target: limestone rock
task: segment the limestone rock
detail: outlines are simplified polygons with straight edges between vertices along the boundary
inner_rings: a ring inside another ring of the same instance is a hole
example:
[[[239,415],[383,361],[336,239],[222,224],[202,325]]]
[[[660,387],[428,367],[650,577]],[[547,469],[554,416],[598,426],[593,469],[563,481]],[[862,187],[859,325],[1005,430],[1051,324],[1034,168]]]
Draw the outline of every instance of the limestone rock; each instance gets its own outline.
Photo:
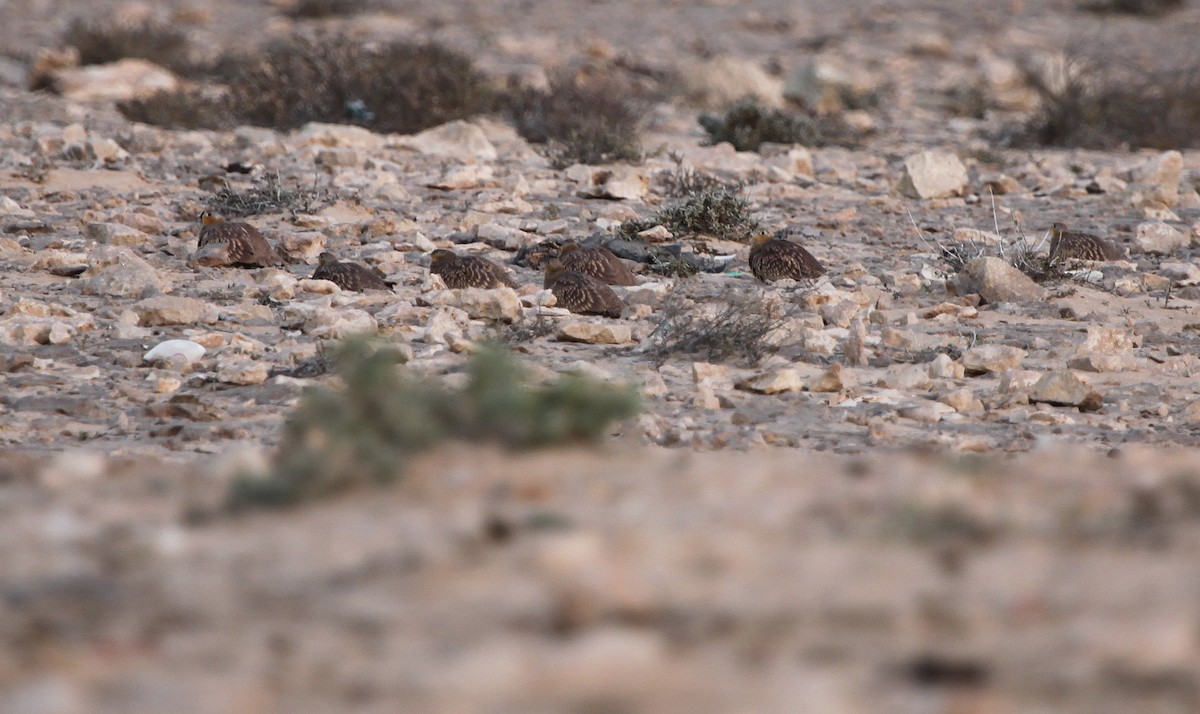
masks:
[[[988,303],[1011,302],[1036,302],[1044,300],[1046,295],[1045,290],[1026,275],[999,258],[989,256],[973,259],[958,273],[951,284],[958,295],[978,294]]]
[[[556,337],[561,341],[586,343],[591,344],[625,344],[632,341],[632,329],[626,324],[607,322],[571,321],[561,326]]]
[[[629,200],[640,199],[649,192],[649,182],[644,172],[638,168],[627,166],[617,166],[610,169],[597,170],[590,174],[590,183],[580,192],[584,197],[620,200]]]
[[[809,390],[813,392],[840,392],[857,386],[857,380],[852,372],[847,371],[839,364],[835,363],[809,385]]]
[[[1179,151],[1171,150],[1152,157],[1131,171],[1133,202],[1137,205],[1152,204],[1168,208],[1175,206],[1179,200],[1179,190],[1183,167],[1183,157]]]
[[[492,289],[466,288],[450,292],[450,304],[466,312],[469,318],[494,321],[512,322],[520,318],[522,313],[520,298],[512,288],[504,287]]]
[[[218,319],[218,310],[214,305],[195,298],[176,296],[158,296],[138,301],[131,308],[138,317],[140,326],[187,325],[201,323],[215,323]]]
[[[309,262],[316,258],[325,250],[328,240],[326,235],[318,231],[305,231],[299,232],[279,231],[274,242],[280,252],[289,258],[301,262]]]
[[[953,407],[941,402],[923,399],[914,403],[901,406],[897,410],[898,415],[903,418],[924,423],[937,423],[956,411]]]
[[[803,390],[805,385],[803,378],[797,370],[788,368],[774,371],[759,373],[738,382],[736,387],[741,390],[762,394],[777,394],[791,392],[799,392]]]
[[[1138,225],[1135,238],[1136,245],[1145,253],[1164,255],[1173,253],[1178,249],[1186,247],[1190,244],[1190,236],[1186,233],[1160,221],[1144,222]]]
[[[766,106],[777,107],[783,103],[783,82],[771,76],[760,66],[752,60],[726,55],[703,60],[689,60],[679,68],[683,90],[690,100],[704,107],[722,109],[750,95]]]
[[[217,367],[217,380],[223,383],[239,385],[256,385],[266,381],[269,375],[269,369],[266,363],[239,357],[232,357],[218,360]]]
[[[899,192],[911,198],[926,199],[961,195],[967,184],[968,180],[966,169],[957,156],[951,153],[930,150],[911,155],[906,158],[902,175],[898,185]]]
[[[88,258],[89,269],[82,275],[84,279],[82,291],[87,294],[121,297],[136,297],[162,291],[167,286],[167,280],[160,272],[128,247],[120,246],[99,246]]]
[[[143,362],[154,363],[161,361],[170,362],[176,360],[180,361],[184,364],[192,364],[201,358],[206,352],[205,347],[191,340],[179,339],[173,339],[162,342],[147,352],[143,357]]]
[[[365,128],[347,124],[331,124],[319,122],[309,122],[291,135],[290,142],[298,146],[353,147],[367,149],[378,149],[384,146],[386,138]]]
[[[352,334],[373,333],[378,329],[377,320],[369,313],[361,309],[320,307],[313,310],[304,323],[302,329],[305,334],[322,339],[342,339]]]
[[[427,155],[469,161],[494,161],[499,156],[497,151],[480,126],[461,120],[456,120],[407,137],[403,137],[398,141],[399,148],[406,148]]]
[[[89,222],[86,227],[86,235],[91,239],[103,244],[133,247],[139,247],[152,244],[152,238],[142,231],[122,223],[96,222]]]
[[[145,97],[161,91],[172,91],[178,88],[179,80],[173,73],[157,65],[142,59],[124,58],[113,63],[61,69],[53,74],[51,82],[57,92],[70,100],[80,102],[115,101]]]
[[[985,344],[971,348],[962,355],[961,362],[967,375],[977,375],[987,373],[997,373],[1017,368],[1027,354],[1025,350],[1007,345]]]
[[[1085,401],[1091,391],[1087,384],[1083,383],[1071,370],[1059,370],[1044,374],[1031,389],[1029,395],[1030,402],[1040,402],[1060,406],[1078,406]]]

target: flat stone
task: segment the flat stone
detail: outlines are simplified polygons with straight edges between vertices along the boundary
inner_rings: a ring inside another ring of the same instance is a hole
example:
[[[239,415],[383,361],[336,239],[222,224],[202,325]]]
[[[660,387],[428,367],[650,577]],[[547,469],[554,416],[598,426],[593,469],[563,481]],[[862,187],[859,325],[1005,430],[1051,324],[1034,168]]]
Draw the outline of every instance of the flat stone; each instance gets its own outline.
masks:
[[[586,343],[591,344],[624,344],[632,341],[632,330],[628,325],[608,322],[572,321],[561,326],[556,337],[561,341]]]
[[[139,325],[144,327],[206,323],[210,324],[218,321],[218,310],[215,306],[200,299],[177,296],[158,296],[138,301],[131,308],[138,317]]]
[[[986,344],[971,348],[962,355],[961,362],[967,375],[977,375],[987,373],[997,373],[1017,368],[1028,353],[1024,350],[1013,346],[1003,345]]]
[[[788,368],[774,371],[760,373],[740,381],[736,384],[737,389],[762,394],[776,394],[802,391],[806,385],[798,370]]]
[[[925,199],[938,198],[961,195],[967,185],[968,179],[965,167],[955,154],[941,151],[924,151],[910,156],[906,158],[898,187],[900,193],[911,198]]]
[[[1160,255],[1167,255],[1188,246],[1192,240],[1188,234],[1160,221],[1139,223],[1136,231],[1135,242],[1142,252]]]
[[[1026,275],[999,258],[990,256],[975,259],[969,262],[948,285],[952,286],[958,295],[978,294],[989,304],[1005,302],[1039,302],[1045,299],[1046,291]]]
[[[450,292],[450,304],[466,312],[471,319],[508,322],[512,322],[520,318],[522,314],[521,300],[514,289],[506,287],[491,289],[467,288]]]
[[[1091,391],[1090,387],[1082,381],[1071,370],[1059,370],[1044,374],[1031,389],[1029,395],[1030,402],[1037,402],[1046,403],[1058,406],[1079,406],[1088,396]]]
[[[396,147],[409,149],[426,155],[457,159],[465,161],[492,161],[498,158],[498,151],[479,126],[462,120],[456,120],[410,136],[402,137],[396,142]]]

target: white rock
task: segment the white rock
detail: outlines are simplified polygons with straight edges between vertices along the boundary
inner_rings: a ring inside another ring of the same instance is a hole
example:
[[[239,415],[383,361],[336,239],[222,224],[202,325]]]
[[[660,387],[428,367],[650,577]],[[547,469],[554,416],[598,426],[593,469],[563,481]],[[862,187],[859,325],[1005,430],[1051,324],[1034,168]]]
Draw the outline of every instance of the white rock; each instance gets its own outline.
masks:
[[[195,298],[176,296],[159,296],[142,300],[134,304],[131,309],[138,315],[140,326],[151,326],[180,325],[199,323],[215,323],[218,319],[218,310],[214,305]]]
[[[576,342],[591,344],[624,344],[632,341],[632,328],[625,324],[606,322],[602,323],[598,322],[573,321],[566,323],[560,327],[556,337],[561,341]]]
[[[351,147],[370,149],[383,148],[386,138],[361,127],[344,124],[330,124],[311,121],[292,134],[289,138],[290,143],[300,146]]]
[[[216,379],[223,383],[239,385],[253,385],[260,384],[268,378],[269,372],[267,364],[239,357],[218,359]]]
[[[926,199],[961,195],[968,182],[967,170],[957,156],[949,152],[928,150],[906,157],[903,173],[898,185],[899,192],[911,198]]]
[[[443,125],[426,130],[414,135],[399,138],[394,145],[398,148],[410,149],[426,155],[470,161],[474,160],[493,161],[498,158],[497,150],[479,126],[460,120],[455,120]]]
[[[772,107],[782,106],[784,84],[777,78],[770,76],[763,68],[753,61],[745,58],[724,55],[704,60],[687,60],[679,68],[684,93],[694,102],[703,106],[721,109],[747,96],[755,97],[760,103]]]
[[[580,192],[582,196],[592,198],[601,198],[617,200],[627,200],[640,199],[649,192],[649,182],[644,171],[631,166],[617,166],[610,169],[597,170],[591,173],[589,185]]]
[[[1136,232],[1135,243],[1143,252],[1162,255],[1174,253],[1178,249],[1186,247],[1190,244],[1190,235],[1162,222],[1155,221],[1139,224]]]
[[[794,369],[788,368],[775,371],[760,373],[739,381],[736,386],[738,389],[763,394],[776,394],[802,391],[805,386],[804,380],[798,371]]]
[[[491,289],[467,288],[450,292],[452,305],[466,312],[471,319],[512,322],[521,317],[522,312],[520,299],[513,288],[503,287]]]
[[[967,350],[962,356],[962,364],[967,374],[980,374],[990,372],[997,373],[1016,368],[1028,353],[1024,350],[1013,346],[996,344],[982,344]]]
[[[302,328],[303,332],[313,337],[325,339],[342,339],[352,334],[375,333],[378,328],[375,318],[369,313],[360,309],[318,307],[311,312]]]
[[[165,361],[174,358],[179,358],[186,364],[194,363],[202,357],[206,351],[205,347],[193,341],[184,339],[172,339],[160,343],[146,353],[143,357],[143,361],[151,363],[161,360]]]
[[[152,95],[160,91],[174,91],[178,86],[179,80],[172,72],[143,59],[125,58],[112,63],[63,69],[53,73],[52,82],[56,90],[68,100],[82,102],[124,100]]]

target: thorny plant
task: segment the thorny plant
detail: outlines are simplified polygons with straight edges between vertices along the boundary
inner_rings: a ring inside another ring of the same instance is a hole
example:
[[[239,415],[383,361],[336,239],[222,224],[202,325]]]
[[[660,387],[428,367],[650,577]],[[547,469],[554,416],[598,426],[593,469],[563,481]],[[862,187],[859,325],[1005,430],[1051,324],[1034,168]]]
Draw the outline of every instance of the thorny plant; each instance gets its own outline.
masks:
[[[673,355],[698,355],[711,362],[742,362],[753,365],[784,347],[779,335],[791,317],[787,304],[761,291],[743,292],[730,286],[703,305],[698,305],[676,285],[667,296],[658,312],[659,321],[647,340],[648,345],[643,351],[659,366]]]
[[[327,188],[320,188],[316,174],[311,188],[286,188],[278,172],[268,172],[256,181],[256,185],[249,189],[222,188],[208,200],[209,210],[226,217],[242,217],[286,211],[292,214],[312,214],[331,204],[334,200]]]

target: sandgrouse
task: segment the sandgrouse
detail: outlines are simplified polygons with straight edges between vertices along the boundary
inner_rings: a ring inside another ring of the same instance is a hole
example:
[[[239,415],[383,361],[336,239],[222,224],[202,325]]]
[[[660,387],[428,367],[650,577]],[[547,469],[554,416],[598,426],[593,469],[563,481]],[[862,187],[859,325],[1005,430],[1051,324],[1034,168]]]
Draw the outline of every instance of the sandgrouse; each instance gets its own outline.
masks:
[[[389,290],[392,284],[386,280],[386,276],[380,271],[351,261],[339,261],[331,252],[322,252],[318,259],[319,263],[312,276],[314,279],[327,280],[336,284],[343,290],[360,292],[366,290]]]
[[[602,246],[586,248],[576,243],[568,243],[561,248],[560,259],[565,270],[593,277],[611,285],[631,286],[639,283],[637,277],[628,264],[607,248]]]
[[[814,279],[825,273],[825,269],[815,257],[799,244],[764,234],[757,234],[751,240],[753,244],[749,257],[749,265],[754,276],[767,283],[786,278],[797,280],[806,279]]]
[[[546,263],[544,282],[544,288],[550,289],[556,298],[557,304],[573,313],[599,315],[616,318],[620,317],[626,305],[609,285],[593,277],[565,269],[561,260],[556,258]]]
[[[471,287],[480,288],[517,287],[515,283],[503,267],[485,258],[474,256],[458,256],[452,250],[438,249],[432,252],[430,272],[440,276],[448,288],[459,289]]]
[[[1052,262],[1074,259],[1086,261],[1103,261],[1120,260],[1125,257],[1124,252],[1112,242],[1096,235],[1068,230],[1063,222],[1054,222],[1051,227],[1051,236],[1049,257]]]
[[[199,237],[197,250],[189,261],[194,265],[206,267],[261,267],[278,265],[282,262],[280,256],[258,229],[245,222],[228,222],[218,216],[205,212],[201,217],[202,226]]]

